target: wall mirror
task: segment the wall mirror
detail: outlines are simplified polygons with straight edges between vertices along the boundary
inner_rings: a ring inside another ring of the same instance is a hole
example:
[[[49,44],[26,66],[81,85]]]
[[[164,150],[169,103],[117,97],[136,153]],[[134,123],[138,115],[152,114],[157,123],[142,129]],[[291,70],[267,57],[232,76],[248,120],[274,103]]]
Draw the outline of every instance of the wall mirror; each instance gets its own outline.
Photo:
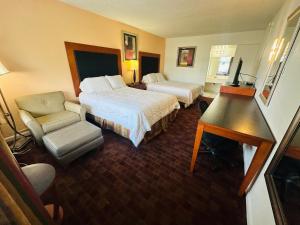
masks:
[[[277,84],[284,68],[284,66],[293,46],[299,32],[300,7],[299,6],[288,18],[287,24],[282,38],[277,38],[279,39],[274,40],[269,57],[270,66],[268,71],[266,77],[263,88],[260,94],[260,97],[265,104],[268,105],[270,101]]]
[[[269,193],[274,215],[277,225],[292,225],[299,224],[300,218],[300,148],[300,106],[291,124],[265,174],[266,181]]]
[[[212,45],[210,53],[210,57],[207,75],[206,80],[206,82],[217,83],[225,83],[228,79],[230,76],[232,63],[236,53],[237,45]]]

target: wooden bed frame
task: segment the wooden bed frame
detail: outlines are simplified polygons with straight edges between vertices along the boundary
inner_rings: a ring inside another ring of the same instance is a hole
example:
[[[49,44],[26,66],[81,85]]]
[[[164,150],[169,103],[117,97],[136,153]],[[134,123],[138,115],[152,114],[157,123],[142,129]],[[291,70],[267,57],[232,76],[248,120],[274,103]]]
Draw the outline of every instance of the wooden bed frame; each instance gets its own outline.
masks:
[[[145,52],[139,51],[139,57],[138,55],[139,65],[139,81],[141,81],[143,76],[149,73],[158,73],[160,70],[160,54]],[[152,63],[148,66],[152,68],[145,71],[143,71],[143,61],[144,63],[146,61],[142,59],[150,59],[150,62],[148,63]]]
[[[74,88],[76,96],[78,96],[80,92],[79,84],[82,80],[87,77],[95,77],[109,75],[122,75],[121,58],[121,53],[120,49],[116,49],[82,44],[69,42],[65,42],[65,46],[69,63]],[[80,63],[78,62],[80,57]]]
[[[121,64],[121,53],[120,49],[107,48],[82,44],[67,42],[65,42],[65,46],[66,50],[72,77],[73,84],[76,96],[79,96],[80,90],[79,86],[81,81],[85,78],[90,77],[96,77],[108,75],[109,76],[118,75],[122,75]],[[120,125],[106,119],[100,118],[91,114],[87,113],[87,117],[88,121],[96,124],[105,129],[109,129],[122,136],[129,139],[130,131]],[[144,139],[146,141],[150,140],[161,132],[166,129],[168,123],[176,119],[177,110],[175,110],[154,124],[152,126],[152,130],[146,133]],[[139,52],[139,59],[146,57],[155,58],[156,60],[155,64],[159,65],[151,72],[158,72],[160,63],[160,55],[151,53]]]

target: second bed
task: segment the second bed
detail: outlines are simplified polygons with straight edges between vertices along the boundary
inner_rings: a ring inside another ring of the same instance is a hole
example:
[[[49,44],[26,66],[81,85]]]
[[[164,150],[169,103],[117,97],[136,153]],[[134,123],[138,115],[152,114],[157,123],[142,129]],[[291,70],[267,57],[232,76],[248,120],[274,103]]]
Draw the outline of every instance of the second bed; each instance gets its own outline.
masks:
[[[164,76],[159,72],[160,59],[160,55],[158,54],[143,52],[139,52],[139,77],[142,82],[146,84],[147,90],[151,91],[164,93],[169,94],[176,96],[179,102],[183,103],[185,107],[190,106],[203,92],[203,85],[183,82],[166,80]]]
[[[173,81],[163,80],[161,81],[146,83],[147,90],[157,92],[175,95],[177,98],[179,102],[183,103],[185,107],[187,107],[191,105],[202,93],[202,86],[190,83],[181,82]],[[155,75],[157,74],[148,74],[151,76]]]

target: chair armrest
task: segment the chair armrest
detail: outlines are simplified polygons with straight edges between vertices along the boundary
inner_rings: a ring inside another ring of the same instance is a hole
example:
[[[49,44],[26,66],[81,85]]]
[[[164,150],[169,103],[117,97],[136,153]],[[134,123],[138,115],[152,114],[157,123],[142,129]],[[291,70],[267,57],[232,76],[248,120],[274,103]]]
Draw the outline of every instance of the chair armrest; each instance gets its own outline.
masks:
[[[78,113],[80,116],[82,121],[86,120],[85,116],[86,112],[86,111],[85,107],[82,106],[78,104],[67,101],[65,101],[64,105],[66,110],[69,111],[76,113]]]
[[[42,138],[44,136],[44,132],[41,126],[38,122],[31,114],[26,111],[22,110],[19,110],[19,113],[21,118],[23,122],[28,128],[31,132],[35,138],[38,144],[40,145],[43,143]]]

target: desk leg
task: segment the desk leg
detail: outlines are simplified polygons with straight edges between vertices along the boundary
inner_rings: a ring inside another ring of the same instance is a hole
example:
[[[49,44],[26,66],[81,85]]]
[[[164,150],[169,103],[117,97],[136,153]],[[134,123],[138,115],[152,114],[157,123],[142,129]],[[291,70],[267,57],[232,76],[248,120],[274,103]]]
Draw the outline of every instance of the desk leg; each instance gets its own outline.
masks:
[[[190,167],[190,172],[193,172],[194,168],[198,153],[202,137],[204,128],[204,125],[199,123],[198,123],[196,135],[194,145],[192,159]]]
[[[268,142],[262,142],[258,147],[252,161],[246,174],[243,180],[239,190],[239,196],[241,196],[246,193],[249,189],[254,177],[258,175],[258,174],[262,168],[264,163],[267,159],[268,156],[272,149],[273,144]]]

